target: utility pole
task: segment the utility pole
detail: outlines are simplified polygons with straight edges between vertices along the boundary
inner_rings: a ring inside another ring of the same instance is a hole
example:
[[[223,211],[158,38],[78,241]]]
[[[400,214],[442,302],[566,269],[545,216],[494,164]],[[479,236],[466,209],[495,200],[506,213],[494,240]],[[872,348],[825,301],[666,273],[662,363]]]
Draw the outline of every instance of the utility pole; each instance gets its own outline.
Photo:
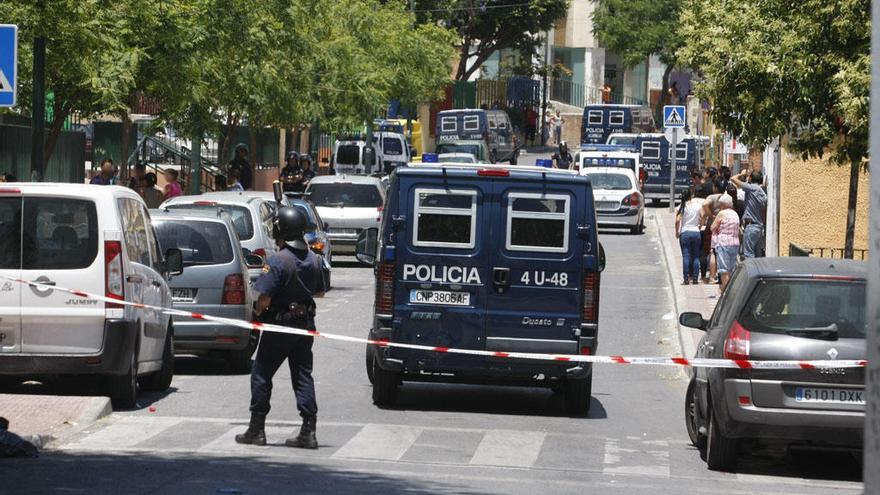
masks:
[[[678,128],[672,128],[672,143],[670,143],[670,155],[671,159],[670,168],[670,185],[669,208],[670,212],[675,212],[676,179],[677,169]]]
[[[549,132],[545,134],[544,127],[547,117],[548,95],[548,77],[549,67],[548,63],[549,59],[549,30],[545,32],[544,63],[544,67],[542,81],[542,106],[541,119],[536,127],[541,136],[541,145],[546,147]]]
[[[870,224],[869,241],[872,250],[868,270],[866,350],[867,348],[866,393],[866,413],[864,431],[863,473],[864,493],[869,494],[880,493],[880,254],[880,185],[880,173],[876,173],[880,164],[876,154],[871,154],[871,160],[875,173],[871,174],[869,224]],[[872,2],[872,24],[871,59],[870,138],[871,149],[876,150],[880,149],[880,82],[880,2]]]
[[[46,38],[38,35],[34,40],[33,55],[33,82],[32,105],[32,139],[31,162],[31,181],[42,181],[44,170],[45,110],[45,66]],[[44,0],[38,0],[37,6],[41,11],[45,7]]]

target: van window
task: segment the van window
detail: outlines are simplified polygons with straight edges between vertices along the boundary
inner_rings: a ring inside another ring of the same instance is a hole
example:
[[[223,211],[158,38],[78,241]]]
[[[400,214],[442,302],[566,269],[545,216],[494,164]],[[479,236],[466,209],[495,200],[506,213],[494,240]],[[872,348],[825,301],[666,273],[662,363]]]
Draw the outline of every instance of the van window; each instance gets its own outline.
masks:
[[[413,245],[421,247],[443,247],[472,249],[475,245],[476,219],[476,191],[460,190],[424,189],[416,189],[414,205],[414,224]]]
[[[676,161],[682,161],[687,159],[687,143],[680,143],[675,147],[676,155]],[[673,151],[670,147],[669,154],[669,158],[672,159],[672,155]]]
[[[603,121],[603,116],[601,110],[590,110],[588,113],[588,125],[602,125]]]
[[[22,269],[80,269],[89,267],[95,260],[98,250],[98,223],[95,202],[86,200],[53,197],[51,198],[25,198],[22,235]]]
[[[21,208],[22,202],[21,198],[0,198],[0,269],[21,269]]]
[[[183,255],[184,266],[222,264],[231,263],[234,258],[233,247],[230,241],[228,232],[224,224],[218,222],[170,220],[161,219],[156,222],[155,229],[161,245],[164,249],[177,248],[181,250]]]
[[[624,122],[624,111],[610,111],[609,114],[609,125],[623,126]]]
[[[150,266],[150,243],[147,234],[146,223],[143,212],[139,205],[136,201],[129,199],[119,199],[118,202],[122,216],[123,232],[125,245],[130,261],[139,263],[145,266]]]
[[[643,141],[641,144],[641,159],[660,159],[660,141]]]
[[[402,155],[404,152],[401,140],[397,138],[386,137],[382,139],[383,153],[387,155]]]
[[[452,116],[452,117],[447,116],[441,118],[441,132],[447,133],[448,132],[457,132],[457,121],[456,117]]]
[[[340,145],[337,150],[335,161],[337,164],[350,165],[356,165],[360,163],[360,147],[357,145]]]
[[[516,251],[568,252],[569,203],[570,199],[568,195],[524,193],[511,193],[508,198],[508,211],[506,241],[506,249]]]
[[[167,208],[177,210],[185,209],[192,210],[211,210],[215,211],[222,208],[225,213],[229,214],[240,241],[251,240],[254,236],[254,226],[250,210],[246,207],[226,204],[222,205],[204,205],[196,204],[179,203],[168,205]]]
[[[469,116],[464,116],[463,121],[463,129],[466,131],[480,131],[479,120],[479,115],[471,115]]]
[[[335,207],[376,208],[383,205],[383,200],[378,187],[371,184],[339,183],[325,183],[309,184],[308,191],[310,201],[316,206]]]

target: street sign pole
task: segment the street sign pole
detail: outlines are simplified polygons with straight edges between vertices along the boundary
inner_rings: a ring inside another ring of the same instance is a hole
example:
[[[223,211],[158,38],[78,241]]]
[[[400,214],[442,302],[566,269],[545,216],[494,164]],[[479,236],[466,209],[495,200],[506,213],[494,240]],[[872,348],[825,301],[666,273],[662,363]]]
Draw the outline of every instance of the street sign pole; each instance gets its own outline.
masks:
[[[675,212],[675,197],[677,166],[677,152],[679,141],[678,134],[679,130],[684,130],[686,125],[686,110],[685,106],[679,105],[667,105],[663,107],[663,126],[666,131],[671,131],[671,136],[667,132],[666,137],[669,142],[669,148],[670,168],[669,172],[670,180],[669,203],[669,212]]]
[[[675,212],[675,190],[677,167],[677,157],[678,129],[673,127],[672,131],[673,141],[670,145],[671,154],[670,173],[670,189],[669,204],[670,212]]]

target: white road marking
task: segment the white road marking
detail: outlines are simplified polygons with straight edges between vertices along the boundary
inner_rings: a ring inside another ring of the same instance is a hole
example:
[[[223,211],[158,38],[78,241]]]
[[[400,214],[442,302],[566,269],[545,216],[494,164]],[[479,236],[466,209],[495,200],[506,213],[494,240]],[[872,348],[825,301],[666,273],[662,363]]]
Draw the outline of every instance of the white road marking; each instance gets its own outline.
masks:
[[[476,451],[470,461],[470,465],[481,465],[515,467],[531,467],[537,459],[546,436],[544,432],[511,431],[506,430],[491,430],[486,432]]]
[[[182,418],[168,417],[152,417],[150,418],[124,418],[76,442],[63,446],[70,449],[85,449],[118,450],[131,447],[181,422]]]
[[[422,428],[399,425],[367,424],[350,440],[331,456],[337,458],[356,458],[386,460],[395,461],[400,459],[413,444],[421,433]]]

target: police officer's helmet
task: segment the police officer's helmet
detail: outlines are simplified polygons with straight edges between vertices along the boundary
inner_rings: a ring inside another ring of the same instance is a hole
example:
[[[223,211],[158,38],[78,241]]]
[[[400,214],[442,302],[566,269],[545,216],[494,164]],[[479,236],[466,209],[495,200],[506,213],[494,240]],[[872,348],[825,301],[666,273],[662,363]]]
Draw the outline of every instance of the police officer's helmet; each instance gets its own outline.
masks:
[[[273,236],[276,240],[286,242],[290,247],[300,250],[306,250],[308,247],[304,240],[304,234],[308,226],[308,219],[305,213],[299,209],[294,207],[282,207],[277,211],[273,224]]]
[[[559,151],[564,153],[565,152],[568,150],[568,146],[566,141],[561,141],[559,144]]]

